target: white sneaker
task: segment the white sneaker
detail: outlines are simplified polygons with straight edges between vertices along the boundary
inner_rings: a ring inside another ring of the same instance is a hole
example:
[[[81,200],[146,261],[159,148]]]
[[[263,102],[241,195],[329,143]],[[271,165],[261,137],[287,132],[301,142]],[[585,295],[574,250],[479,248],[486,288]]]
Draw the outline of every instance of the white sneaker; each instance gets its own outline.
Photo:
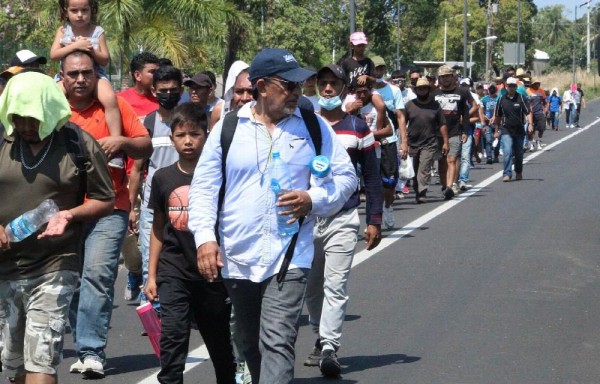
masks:
[[[387,229],[391,229],[394,228],[395,224],[395,218],[393,212],[393,207],[391,206],[386,208],[384,204],[383,211],[383,219],[385,226],[386,224]]]
[[[461,191],[466,191],[471,188],[472,188],[472,185],[468,184],[463,181],[460,181],[459,183],[459,187]]]
[[[83,362],[82,362],[78,359],[77,361],[70,366],[70,368],[69,372],[72,373],[81,373],[83,369]]]
[[[537,149],[540,150],[542,149],[542,142],[539,140],[537,140]]]
[[[455,183],[453,183],[451,188],[455,195],[457,195],[458,194],[460,190],[459,186]]]
[[[89,357],[84,359],[82,372],[85,379],[97,379],[104,378],[105,374],[104,373],[104,366],[102,362],[94,358]]]

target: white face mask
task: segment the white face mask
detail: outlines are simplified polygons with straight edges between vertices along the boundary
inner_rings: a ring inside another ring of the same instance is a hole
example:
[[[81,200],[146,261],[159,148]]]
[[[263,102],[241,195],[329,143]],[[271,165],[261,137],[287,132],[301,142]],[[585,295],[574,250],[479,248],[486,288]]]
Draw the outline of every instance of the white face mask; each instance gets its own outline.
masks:
[[[381,78],[377,78],[376,81],[378,83],[384,83],[384,80],[382,76]]]
[[[342,99],[338,96],[334,96],[336,97],[329,98],[319,97],[318,104],[324,109],[330,111],[342,106]]]

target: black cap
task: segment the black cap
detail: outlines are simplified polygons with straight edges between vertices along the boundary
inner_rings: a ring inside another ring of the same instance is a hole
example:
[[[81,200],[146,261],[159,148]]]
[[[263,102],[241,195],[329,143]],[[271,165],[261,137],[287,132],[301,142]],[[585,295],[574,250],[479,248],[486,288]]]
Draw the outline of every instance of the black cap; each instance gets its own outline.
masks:
[[[10,62],[10,66],[21,66],[21,67],[36,63],[41,64],[46,64],[47,60],[45,57],[36,55],[36,54],[29,50],[19,50],[15,55]]]
[[[317,77],[321,77],[322,73],[325,71],[329,71],[333,73],[335,77],[345,81],[345,73],[342,67],[338,65],[334,64],[330,64],[323,67],[318,71],[317,76]]]
[[[197,74],[193,76],[193,77],[186,80],[182,83],[186,86],[191,86],[195,84],[196,85],[202,87],[212,87],[212,82],[209,76],[203,73],[197,73]]]

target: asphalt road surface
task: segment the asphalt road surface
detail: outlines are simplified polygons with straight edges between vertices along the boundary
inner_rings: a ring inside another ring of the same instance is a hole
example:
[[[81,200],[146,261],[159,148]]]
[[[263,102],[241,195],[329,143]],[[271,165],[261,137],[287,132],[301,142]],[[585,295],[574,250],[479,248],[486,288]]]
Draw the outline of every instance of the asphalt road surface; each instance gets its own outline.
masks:
[[[375,251],[365,252],[362,242],[358,248],[350,283],[350,299],[339,358],[343,371],[338,383],[509,384],[593,384],[600,382],[600,304],[600,179],[596,168],[600,146],[600,102],[592,101],[581,117],[582,129],[546,131],[544,150],[527,154],[523,181],[501,182],[501,164],[479,165],[470,173],[474,189],[449,202],[442,201],[438,184],[431,187],[428,204],[416,205],[412,194],[394,203],[397,229],[385,232],[386,238]],[[124,302],[122,295],[126,275],[122,268],[116,290],[115,306],[107,351],[108,359],[104,383],[155,383],[159,365],[147,338],[140,336],[141,326],[133,303]],[[213,369],[199,335],[194,332],[185,380],[190,383],[215,383]],[[303,315],[297,344],[296,383],[314,384],[325,382],[317,368],[304,367],[302,363],[312,348],[315,339]],[[67,372],[75,357],[71,336],[66,335],[64,362],[60,365],[59,378],[62,384],[80,383],[83,377]]]

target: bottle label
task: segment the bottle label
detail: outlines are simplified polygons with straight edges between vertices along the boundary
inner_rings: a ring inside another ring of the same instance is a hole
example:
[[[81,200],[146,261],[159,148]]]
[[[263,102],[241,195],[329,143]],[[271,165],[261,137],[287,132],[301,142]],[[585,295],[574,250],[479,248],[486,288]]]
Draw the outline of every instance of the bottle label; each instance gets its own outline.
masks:
[[[30,236],[33,232],[28,227],[22,215],[21,215],[9,223],[10,228],[15,238],[20,241]]]

